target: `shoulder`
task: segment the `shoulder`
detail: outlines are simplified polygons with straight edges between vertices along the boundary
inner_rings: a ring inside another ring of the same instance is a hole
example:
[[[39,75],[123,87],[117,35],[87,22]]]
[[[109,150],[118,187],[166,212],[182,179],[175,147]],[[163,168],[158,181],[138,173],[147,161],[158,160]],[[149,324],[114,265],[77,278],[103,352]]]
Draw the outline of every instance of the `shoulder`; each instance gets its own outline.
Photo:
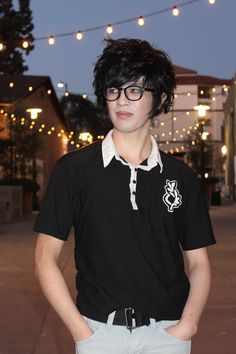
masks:
[[[192,180],[193,179],[198,179],[197,175],[196,174],[190,166],[188,165],[183,161],[178,158],[175,157],[167,154],[162,151],[160,151],[160,153],[163,165],[163,170],[165,174],[169,174],[174,175],[177,177],[188,180],[188,179]]]
[[[59,165],[63,167],[76,165],[82,163],[86,161],[89,162],[93,159],[97,157],[101,150],[101,142],[95,142],[95,143],[88,145],[77,150],[74,150],[62,156],[57,162]]]
[[[97,161],[99,164],[102,159],[101,146],[101,142],[97,142],[90,145],[88,145],[80,149],[72,151],[62,156],[57,162],[55,168],[55,173],[64,176],[65,179],[69,181],[69,183],[73,183],[75,180],[83,178],[86,174],[89,169],[93,168],[97,168]]]
[[[173,156],[165,154],[164,152],[160,152],[163,165],[162,177],[164,181],[175,182],[181,192],[188,195],[189,197],[194,195],[194,193],[198,194],[203,188],[202,181],[197,175],[194,170],[183,161]]]

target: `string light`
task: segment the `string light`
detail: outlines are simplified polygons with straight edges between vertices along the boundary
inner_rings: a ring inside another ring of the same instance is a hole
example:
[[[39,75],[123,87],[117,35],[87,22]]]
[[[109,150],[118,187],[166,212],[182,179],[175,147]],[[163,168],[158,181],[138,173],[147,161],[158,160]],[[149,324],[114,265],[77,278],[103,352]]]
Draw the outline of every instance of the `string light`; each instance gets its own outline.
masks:
[[[177,5],[173,6],[172,13],[174,16],[178,16],[179,14],[179,10],[177,6],[175,6]]]
[[[108,24],[106,28],[106,32],[109,34],[113,33],[113,28],[111,24]]]
[[[129,18],[114,22],[113,25],[123,25],[123,24],[132,22],[136,21],[138,25],[143,26],[145,21],[144,22],[144,18],[160,15],[164,13],[169,12],[172,10],[172,12],[174,16],[178,16],[181,8],[185,6],[189,6],[195,3],[196,2],[200,2],[200,0],[189,0],[181,3],[180,4],[169,7],[163,8],[159,10],[151,12],[151,13],[144,14],[144,16],[140,16],[137,21],[137,18],[138,17]],[[108,34],[111,34],[113,31],[112,25],[110,24],[107,26],[103,24],[104,25],[94,26],[96,27],[87,28],[83,30],[57,34],[53,36],[48,36],[36,37],[33,41],[47,40],[50,45],[56,44],[55,43],[55,39],[61,37],[71,36],[75,36],[78,40],[81,40],[85,32],[90,32],[95,31],[106,28]],[[0,50],[3,50],[5,46],[3,43],[0,43]],[[213,5],[215,2],[215,0],[208,0],[209,4]],[[29,42],[25,40],[28,44],[27,49],[30,43]]]
[[[14,87],[14,83],[12,82],[10,82],[9,87],[12,88]]]
[[[145,22],[144,19],[143,15],[142,17],[141,15],[138,19],[138,24],[139,26],[143,26]]]
[[[33,89],[33,87],[31,86],[29,86],[28,90],[31,92]]]
[[[49,95],[53,92],[50,90],[51,89],[47,90],[47,94]]]
[[[55,43],[55,37],[54,36],[50,36],[48,40],[49,45],[54,45]]]
[[[155,11],[151,12],[139,17],[139,18],[143,18],[143,21],[141,21],[141,24],[144,20],[144,18],[160,15],[166,12],[170,12],[172,10],[173,12],[173,7],[168,7]],[[198,2],[201,0],[187,0],[189,1],[185,1],[180,4],[178,4],[178,8],[175,4],[175,12],[178,11],[179,13],[179,9],[184,6],[188,6],[191,5],[196,2]],[[121,25],[127,23],[136,21],[137,23],[137,17],[133,17],[133,18],[124,19],[120,21],[114,22],[113,21],[113,25]],[[103,25],[95,26],[96,27],[87,28],[83,30],[81,30],[82,33],[96,31],[102,29],[107,26]],[[63,33],[55,35],[50,37],[56,38],[70,36],[76,36],[77,32],[79,31],[75,31],[73,32]],[[35,40],[36,41],[48,39],[49,36],[46,36],[42,37],[36,37]],[[139,22],[138,20],[138,24],[140,25]],[[112,27],[110,24],[109,27],[110,25],[112,29]]]

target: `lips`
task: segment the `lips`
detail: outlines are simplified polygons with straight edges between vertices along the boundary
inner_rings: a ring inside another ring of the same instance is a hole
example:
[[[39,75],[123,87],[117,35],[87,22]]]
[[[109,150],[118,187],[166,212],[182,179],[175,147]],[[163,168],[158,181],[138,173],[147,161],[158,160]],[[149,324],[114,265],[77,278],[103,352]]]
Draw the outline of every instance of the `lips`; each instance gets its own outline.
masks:
[[[133,113],[126,111],[117,111],[116,114],[119,118],[128,118],[132,116],[133,114]]]

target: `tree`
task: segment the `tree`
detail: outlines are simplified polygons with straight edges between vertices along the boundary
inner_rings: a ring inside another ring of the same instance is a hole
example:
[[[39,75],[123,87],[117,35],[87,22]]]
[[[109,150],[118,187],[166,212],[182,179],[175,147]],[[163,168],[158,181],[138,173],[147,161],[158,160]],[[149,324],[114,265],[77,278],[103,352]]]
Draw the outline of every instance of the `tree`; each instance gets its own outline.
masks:
[[[204,123],[200,122],[196,130],[193,131],[188,137],[189,140],[190,138],[191,143],[190,147],[188,151],[187,155],[189,162],[190,165],[197,174],[197,175],[203,179],[204,179],[205,173],[208,172],[211,174],[212,164],[212,149],[213,147],[210,141],[207,141],[207,136],[204,137],[203,132]]]
[[[0,165],[4,171],[4,178],[7,179],[21,178],[25,178],[31,175],[33,179],[36,172],[33,169],[33,163],[35,159],[36,153],[40,146],[40,137],[34,130],[30,128],[31,124],[30,119],[25,120],[24,125],[20,124],[20,117],[22,116],[22,112],[18,111],[13,112],[17,118],[14,120],[8,118],[6,122],[6,129],[1,131],[1,124],[0,127]],[[7,130],[7,133],[2,133]]]
[[[28,70],[28,66],[23,64],[25,61],[23,57],[24,52],[27,56],[34,47],[33,43],[34,39],[32,32],[34,27],[32,21],[32,13],[30,9],[30,0],[19,0],[19,9],[17,12],[13,7],[12,0],[1,0],[0,5],[0,42],[2,50],[0,50],[0,74],[8,73],[11,74],[21,74]],[[28,48],[23,48],[23,41],[27,41],[28,45]]]
[[[69,94],[69,96],[63,96],[61,100],[61,106],[68,123],[70,130],[74,131],[78,137],[78,133],[89,132],[93,136],[95,140],[98,135],[104,135],[110,130],[112,126],[109,120],[105,118],[103,112],[92,102],[88,98],[84,99],[82,95],[78,94]]]

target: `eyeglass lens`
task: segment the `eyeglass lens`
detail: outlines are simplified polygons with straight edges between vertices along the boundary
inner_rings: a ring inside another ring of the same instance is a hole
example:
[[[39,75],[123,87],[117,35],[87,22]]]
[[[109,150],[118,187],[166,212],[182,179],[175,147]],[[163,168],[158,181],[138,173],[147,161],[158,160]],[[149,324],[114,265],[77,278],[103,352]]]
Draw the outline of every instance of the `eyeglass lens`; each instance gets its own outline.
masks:
[[[124,90],[125,95],[127,99],[134,101],[138,100],[142,97],[143,93],[143,88],[138,86],[129,86],[125,88],[114,88],[116,87],[107,88],[105,91],[105,98],[108,100],[113,101],[118,99],[120,95],[122,90]]]

